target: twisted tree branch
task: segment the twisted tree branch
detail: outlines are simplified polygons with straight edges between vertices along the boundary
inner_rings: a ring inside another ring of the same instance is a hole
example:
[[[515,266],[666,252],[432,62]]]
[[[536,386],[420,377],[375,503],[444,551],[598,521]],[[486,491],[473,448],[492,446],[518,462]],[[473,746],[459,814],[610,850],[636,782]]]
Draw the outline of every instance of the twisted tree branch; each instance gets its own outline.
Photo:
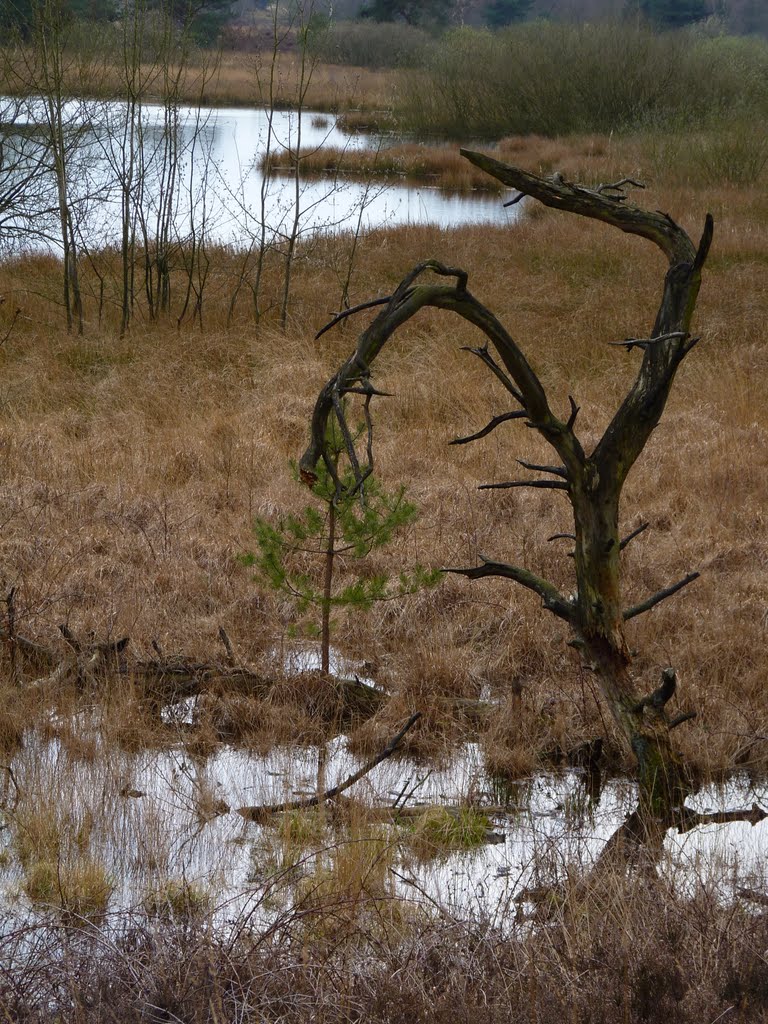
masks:
[[[495,561],[479,554],[482,565],[469,568],[446,568],[440,571],[463,576],[471,580],[496,577],[509,579],[538,594],[542,599],[543,606],[558,617],[573,624],[574,607],[557,589],[554,585],[526,569],[508,564]]]
[[[623,617],[625,621],[644,613],[648,611],[667,598],[672,596],[685,587],[700,577],[700,572],[694,572],[687,575],[681,580],[671,586],[659,591],[652,595],[644,601],[633,606],[627,609],[623,612]]]

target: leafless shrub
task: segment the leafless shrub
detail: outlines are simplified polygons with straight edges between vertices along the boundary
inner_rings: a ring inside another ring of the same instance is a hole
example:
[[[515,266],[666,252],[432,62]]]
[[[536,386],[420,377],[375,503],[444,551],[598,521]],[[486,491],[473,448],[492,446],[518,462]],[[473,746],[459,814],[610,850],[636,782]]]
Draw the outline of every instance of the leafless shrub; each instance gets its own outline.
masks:
[[[33,1022],[56,1018],[82,1024],[171,1020],[306,1021],[321,1019],[333,1024],[359,1019],[396,1024],[417,1019],[445,1023],[482,1016],[495,1023],[529,1019],[551,1024],[567,1019],[598,1024],[639,1024],[674,1019],[681,1024],[695,1024],[727,1013],[757,1020],[768,1008],[768,973],[762,955],[768,940],[765,917],[720,904],[715,892],[703,889],[691,899],[676,897],[659,881],[632,883],[616,878],[600,893],[568,893],[546,926],[517,925],[505,935],[483,923],[463,924],[416,898],[399,906],[399,926],[382,928],[382,917],[358,918],[353,943],[327,941],[348,917],[352,905],[341,890],[297,905],[295,911],[278,915],[272,925],[257,925],[246,917],[236,918],[222,931],[203,921],[149,920],[139,912],[99,929],[84,924],[63,934],[31,919],[22,925],[5,923],[0,997],[8,1020]]]

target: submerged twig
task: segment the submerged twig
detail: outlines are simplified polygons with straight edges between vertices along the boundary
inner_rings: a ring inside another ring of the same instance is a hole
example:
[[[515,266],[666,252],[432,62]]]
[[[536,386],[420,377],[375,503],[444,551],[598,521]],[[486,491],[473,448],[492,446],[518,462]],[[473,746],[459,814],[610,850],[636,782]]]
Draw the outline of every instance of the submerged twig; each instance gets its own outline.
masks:
[[[273,815],[284,811],[306,809],[336,797],[356,783],[383,761],[393,754],[406,734],[421,717],[421,712],[415,712],[398,733],[382,751],[339,784],[311,797],[269,805],[239,807],[236,812],[248,821],[261,822]]]

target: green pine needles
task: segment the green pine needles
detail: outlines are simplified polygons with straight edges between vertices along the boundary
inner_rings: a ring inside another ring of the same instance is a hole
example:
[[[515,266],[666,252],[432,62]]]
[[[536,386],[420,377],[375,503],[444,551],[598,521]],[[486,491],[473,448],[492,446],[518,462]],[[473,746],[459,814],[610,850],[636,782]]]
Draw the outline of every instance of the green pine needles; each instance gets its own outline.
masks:
[[[276,523],[259,516],[253,523],[257,550],[242,557],[244,564],[256,567],[258,578],[292,600],[296,617],[292,633],[320,637],[322,671],[328,674],[330,667],[330,641],[333,609],[349,608],[362,612],[368,611],[376,602],[397,599],[435,585],[441,577],[441,572],[417,565],[396,575],[368,572],[362,563],[371,552],[386,545],[396,533],[413,523],[417,516],[416,506],[406,499],[404,487],[388,494],[371,475],[365,481],[364,488],[356,488],[351,470],[340,475],[339,466],[344,448],[331,436],[326,444],[333,474],[321,459],[317,471],[317,480],[312,489],[318,503],[306,507],[300,515],[287,515]],[[346,580],[341,586],[336,583],[341,568]]]

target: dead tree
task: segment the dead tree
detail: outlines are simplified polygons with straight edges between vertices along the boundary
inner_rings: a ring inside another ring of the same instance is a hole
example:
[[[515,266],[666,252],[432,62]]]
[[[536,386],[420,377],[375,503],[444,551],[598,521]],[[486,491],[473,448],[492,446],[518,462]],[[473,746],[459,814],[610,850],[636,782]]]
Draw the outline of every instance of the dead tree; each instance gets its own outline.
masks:
[[[565,492],[572,507],[576,593],[566,597],[550,582],[524,568],[483,557],[477,567],[449,569],[472,580],[489,577],[508,578],[538,595],[547,610],[570,626],[572,642],[594,673],[620,730],[637,758],[642,805],[656,820],[678,821],[690,785],[671,738],[671,731],[692,715],[669,717],[666,708],[676,689],[675,671],[665,669],[659,686],[651,695],[637,692],[624,625],[693,581],[695,572],[631,608],[622,604],[620,552],[630,539],[619,535],[619,507],[623,484],[663,413],[677,369],[698,340],[691,336],[691,324],[714,225],[708,214],[698,248],[668,214],[646,210],[629,203],[623,188],[629,181],[589,188],[565,181],[560,174],[544,179],[475,152],[461,151],[468,160],[512,188],[555,209],[585,216],[647,239],[660,248],[670,264],[651,336],[618,343],[641,350],[642,358],[636,378],[597,445],[587,454],[576,433],[577,404],[570,398],[570,415],[563,421],[553,413],[544,388],[520,348],[496,317],[467,290],[467,273],[430,259],[413,268],[391,296],[356,307],[384,306],[360,336],[356,350],[320,393],[313,413],[310,444],[299,465],[306,482],[314,481],[316,464],[325,457],[326,421],[337,416],[358,481],[363,482],[371,460],[370,435],[365,456],[356,455],[343,412],[343,396],[352,393],[366,395],[366,418],[373,389],[370,380],[371,365],[391,335],[422,308],[430,306],[454,312],[480,329],[494,348],[499,362],[485,345],[472,350],[503,384],[515,407],[460,443],[486,435],[504,420],[522,419],[552,447],[558,460],[551,467],[523,463],[524,469],[543,472],[543,477],[491,486],[537,486]],[[428,270],[443,280],[423,281]],[[334,319],[325,330],[355,309]]]

